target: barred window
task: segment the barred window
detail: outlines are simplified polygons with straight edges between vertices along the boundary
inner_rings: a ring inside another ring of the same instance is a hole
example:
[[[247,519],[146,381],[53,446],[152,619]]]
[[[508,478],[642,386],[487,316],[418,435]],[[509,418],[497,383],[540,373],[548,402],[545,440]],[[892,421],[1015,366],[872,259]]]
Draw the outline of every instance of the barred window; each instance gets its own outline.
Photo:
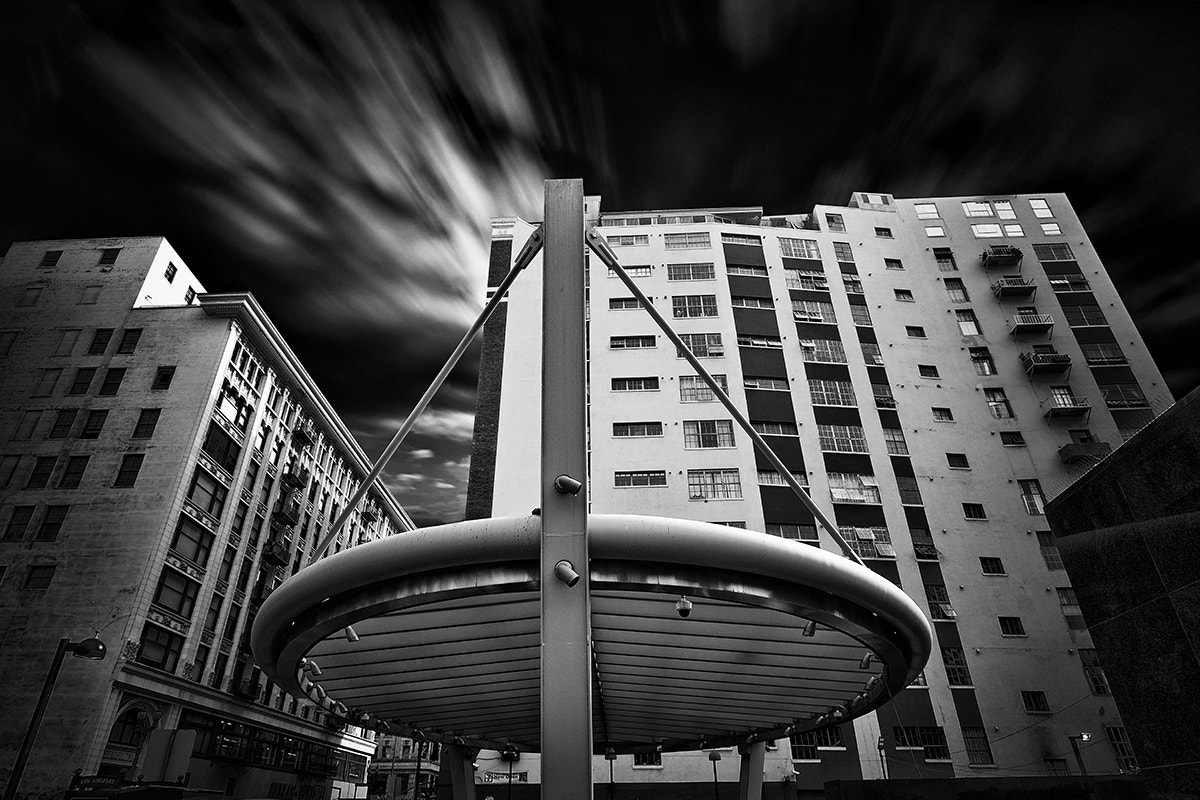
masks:
[[[684,426],[685,448],[692,449],[730,447],[735,446],[732,424],[731,420],[684,420]]]
[[[831,379],[816,379],[810,378],[808,382],[813,404],[822,405],[856,407],[857,403],[851,382]]]
[[[659,388],[659,377],[649,376],[645,377],[633,377],[611,378],[611,387],[612,391],[657,391]]]
[[[648,752],[634,753],[633,767],[662,767],[662,754],[656,751]]]
[[[767,297],[731,296],[731,306],[737,308],[774,309],[774,303],[772,299]]]
[[[950,248],[934,248],[933,252],[938,269],[942,272],[958,271],[956,261]]]
[[[761,376],[745,376],[743,380],[744,388],[749,389],[789,391],[789,386],[786,379]]]
[[[962,503],[963,512],[966,519],[977,520],[986,520],[987,518],[985,510],[982,504],[974,503]]]
[[[1027,636],[1021,617],[1003,616],[999,616],[998,621],[1002,636]]]
[[[968,764],[973,765],[991,765],[995,763],[988,740],[985,727],[975,726],[963,726],[962,731],[968,756]]]
[[[893,726],[893,733],[896,749],[922,750],[924,760],[949,760],[950,754],[943,728],[939,726]]]
[[[1022,701],[1026,712],[1033,714],[1049,714],[1051,710],[1044,691],[1036,691],[1022,690],[1021,695]]]
[[[909,453],[902,428],[888,428],[884,427],[883,432],[887,451],[889,455],[908,455]]]
[[[864,431],[861,426],[847,425],[818,424],[818,433],[821,450],[827,452],[853,452],[864,453],[869,452]]]
[[[941,651],[943,662],[946,670],[949,686],[973,686],[964,650],[960,647],[943,647]]]
[[[606,241],[611,247],[634,246],[641,246],[649,244],[649,234],[636,234],[634,235],[616,235],[606,237]]]
[[[823,301],[801,300],[791,300],[793,315],[796,320],[820,323],[836,323],[836,318],[832,303]]]
[[[724,357],[723,345],[720,333],[700,333],[698,334],[680,334],[680,338],[696,358],[715,357]],[[677,347],[677,358],[684,358],[683,351]]]
[[[951,409],[942,407],[932,407],[931,410],[935,421],[944,422],[953,422],[954,419],[953,414]]]
[[[798,436],[798,429],[795,423],[787,422],[765,421],[752,421],[752,426],[755,431],[761,435],[771,435]]]
[[[868,308],[864,305],[852,304],[850,307],[852,321],[855,325],[864,326],[871,326],[872,322]]]
[[[624,423],[613,423],[613,436],[623,438],[657,437],[663,435],[663,422],[626,422]]]
[[[790,738],[791,758],[795,760],[814,761],[819,760],[819,750],[844,750],[845,746],[840,726],[831,726],[794,734]]]
[[[871,527],[839,526],[839,532],[854,551],[862,558],[896,558],[896,552],[890,537],[890,533],[886,527],[878,526]]]
[[[827,363],[847,363],[844,348],[842,342],[836,339],[815,339],[807,340],[801,339],[800,344],[804,362]]]
[[[757,236],[742,234],[723,232],[721,235],[721,240],[723,244],[758,246],[762,245],[761,237]]]
[[[816,525],[811,523],[778,523],[766,522],[766,533],[786,539],[807,542],[818,542],[818,535]]]
[[[711,247],[710,233],[706,232],[695,232],[691,233],[668,233],[664,235],[664,245],[667,250],[696,249],[707,249]]]
[[[715,265],[709,261],[700,263],[667,264],[668,281],[691,280],[715,280]]]
[[[685,295],[685,296],[672,296],[672,306],[674,318],[716,317],[718,313],[716,295]]]
[[[661,487],[667,485],[666,474],[662,469],[657,471],[619,471],[614,473],[614,486],[619,487]]]
[[[821,257],[817,241],[809,239],[796,239],[780,237],[778,241],[781,255],[787,257],[806,259],[820,259]]]
[[[843,262],[853,263],[854,259],[850,243],[845,242],[834,242],[833,245],[836,261]]]
[[[679,380],[680,402],[711,402],[715,400],[715,396],[713,392],[700,376],[696,375],[681,376]],[[725,374],[714,374],[713,377],[723,391],[729,392]]]
[[[853,473],[839,473],[829,472],[827,477],[833,502],[881,504],[881,497],[877,481],[873,475],[869,475]]]
[[[1071,261],[1075,260],[1071,247],[1066,242],[1056,242],[1054,243],[1044,243],[1034,244],[1033,248],[1035,256],[1040,262],[1059,261]]]
[[[776,336],[761,335],[739,334],[737,337],[737,343],[739,347],[763,348],[777,349],[782,348],[782,340]]]
[[[828,280],[824,272],[806,270],[784,269],[785,285],[790,289],[805,290],[828,291]]]
[[[702,469],[700,470],[688,470],[687,474],[689,495],[690,499],[732,499],[742,497],[739,473],[737,469]]]
[[[647,336],[616,336],[610,337],[610,349],[651,349],[656,347],[656,337],[652,335]]]
[[[980,557],[979,559],[982,573],[988,575],[1005,575],[1006,573],[1001,559],[997,557]]]
[[[962,280],[953,278],[948,278],[942,281],[952,303],[963,303],[970,301],[969,295]]]

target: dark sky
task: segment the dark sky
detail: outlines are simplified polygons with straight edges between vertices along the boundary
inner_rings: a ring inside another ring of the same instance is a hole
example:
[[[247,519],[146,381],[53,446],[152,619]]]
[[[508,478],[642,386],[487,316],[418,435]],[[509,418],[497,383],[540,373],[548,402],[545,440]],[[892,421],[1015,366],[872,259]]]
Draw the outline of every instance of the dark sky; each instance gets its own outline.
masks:
[[[868,2],[803,0],[574,4],[534,0],[515,2],[147,2],[100,0],[86,3],[18,2],[1,12],[0,176],[6,201],[0,220],[0,248],[17,239],[165,234],[210,291],[253,291],[372,457],[378,453],[482,305],[490,215],[539,216],[543,179],[580,176],[608,210],[762,204],[768,213],[805,213],[816,203],[843,204],[852,191],[884,191],[900,196],[1067,192],[1177,397],[1200,384],[1200,365],[1191,353],[1200,335],[1200,253],[1189,237],[1200,215],[1200,45],[1200,5],[1193,3]],[[468,357],[390,467],[387,480],[418,521],[451,521],[462,514],[476,366]]]

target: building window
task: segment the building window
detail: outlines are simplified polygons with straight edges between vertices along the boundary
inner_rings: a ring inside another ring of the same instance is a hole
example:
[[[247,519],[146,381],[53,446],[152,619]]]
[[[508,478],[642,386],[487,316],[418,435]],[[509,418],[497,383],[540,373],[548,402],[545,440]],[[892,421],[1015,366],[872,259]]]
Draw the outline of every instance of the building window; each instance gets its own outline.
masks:
[[[4,541],[13,541],[23,539],[24,536],[35,512],[36,506],[29,505],[27,506],[15,506],[5,530],[4,537]]]
[[[951,409],[942,407],[933,407],[931,409],[934,420],[940,422],[953,422],[954,418]]]
[[[1021,696],[1025,711],[1031,714],[1047,714],[1051,713],[1044,691],[1035,691],[1021,690]]]
[[[881,497],[878,485],[874,475],[828,472],[827,477],[833,502],[869,504],[881,504]]]
[[[1127,384],[1100,384],[1099,389],[1108,408],[1128,408],[1145,407],[1149,404],[1140,386],[1134,382]]]
[[[845,232],[846,228],[845,227],[843,216],[839,214],[826,213],[825,216],[827,226],[830,232]]]
[[[49,588],[51,583],[56,569],[56,565],[32,565],[28,567],[24,581],[21,588],[25,590],[43,590]]]
[[[0,331],[0,357],[7,356],[10,354],[19,334],[19,331]]]
[[[142,334],[142,329],[125,329],[116,351],[117,354],[133,354]]]
[[[184,300],[186,305],[190,305],[196,297],[196,292],[193,287],[189,286],[185,293]]]
[[[1035,217],[1040,218],[1051,218],[1054,216],[1046,200],[1041,198],[1032,198],[1028,201]]]
[[[57,462],[57,456],[47,456],[45,457],[38,457],[35,462],[35,465],[28,478],[25,487],[27,489],[40,489],[46,487]]]
[[[232,474],[241,451],[241,446],[216,423],[210,423],[205,439],[202,446],[202,450],[213,459],[222,469]],[[282,443],[281,439],[277,437],[276,444]]]
[[[947,462],[950,469],[970,469],[969,461],[966,455],[962,453],[946,453]]]
[[[986,520],[987,516],[984,508],[982,504],[974,503],[962,503],[962,506],[965,518],[971,520]]]
[[[105,248],[100,250],[100,256],[97,265],[100,266],[110,266],[114,264],[122,248]]]
[[[115,396],[118,392],[122,381],[126,372],[126,368],[110,368],[106,370],[104,379],[98,392],[98,396]]]
[[[973,682],[969,670],[963,648],[959,647],[943,647],[941,651],[949,685],[966,687],[973,686]]]
[[[773,486],[790,486],[785,478],[779,473],[773,470],[757,470],[757,482],[760,485]],[[807,475],[802,472],[791,472],[791,476],[799,485],[804,486],[808,485]]]
[[[681,334],[680,338],[696,358],[724,357],[722,338],[720,333],[700,333],[698,334]],[[677,358],[684,358],[684,352],[677,347]]]
[[[977,335],[981,335],[981,330],[977,319],[972,309],[960,309],[955,312],[961,334],[965,336]]]
[[[782,348],[782,342],[780,338],[776,336],[762,335],[738,334],[737,339],[738,347],[759,348],[778,349]]]
[[[946,235],[944,228],[941,226],[925,226],[924,231],[927,237],[932,238],[944,238]]]
[[[793,299],[791,303],[794,319],[798,321],[804,321],[818,323],[837,323],[832,303],[823,301],[799,300]]]
[[[994,212],[990,203],[985,201],[968,201],[961,204],[966,217],[990,217],[994,216]]]
[[[844,289],[847,294],[864,294],[863,286],[859,277],[854,275],[843,274],[842,278]]]
[[[938,369],[935,365],[926,365],[918,364],[918,368],[919,376],[923,378],[938,379],[941,377]]]
[[[98,439],[101,433],[109,412],[106,410],[94,410],[88,412],[79,435],[79,439]]]
[[[170,548],[179,555],[203,567],[207,564],[214,538],[213,534],[186,516],[181,516]]]
[[[1007,446],[1022,447],[1026,444],[1020,431],[1001,431],[1000,436],[1002,446]]]
[[[932,203],[915,203],[914,208],[917,219],[936,219],[940,217],[936,204]]]
[[[638,377],[616,378],[611,379],[611,387],[612,391],[659,391],[659,381],[658,377],[648,376],[646,377]]]
[[[995,238],[1003,236],[1003,232],[1000,224],[991,223],[985,224],[972,224],[970,227],[975,238]]]
[[[998,374],[989,349],[986,347],[972,347],[969,350],[973,366],[976,374],[981,375],[991,375]]]
[[[852,249],[850,244],[846,242],[834,242],[833,245],[836,262],[853,263],[854,259]]]
[[[1079,343],[1086,363],[1096,365],[1126,364],[1128,360],[1117,342],[1105,342],[1103,343]]]
[[[1067,622],[1068,628],[1075,630],[1082,630],[1087,628],[1074,588],[1068,587],[1058,587],[1057,592],[1062,612]]]
[[[1035,255],[1039,261],[1043,262],[1056,261],[1074,261],[1075,259],[1071,247],[1066,242],[1058,242],[1054,243],[1044,243],[1034,244],[1033,248]]]
[[[988,404],[991,415],[995,418],[1000,419],[1009,419],[1014,417],[1012,410],[1011,405],[1003,389],[994,388],[984,390],[985,399]]]
[[[852,321],[855,325],[862,326],[869,326],[873,324],[867,306],[855,304],[851,304],[850,307]]]
[[[902,302],[915,302],[915,298],[911,290],[907,289],[894,289],[895,300]]]
[[[151,388],[152,390],[161,391],[169,389],[176,369],[174,366],[158,366]]]
[[[706,232],[696,232],[692,233],[668,233],[664,235],[664,245],[666,250],[697,249],[707,249],[711,247],[710,233]],[[647,239],[647,242],[637,242],[641,244],[649,243],[647,237],[643,236],[635,238]]]
[[[950,759],[949,749],[946,742],[943,728],[939,726],[893,726],[893,733],[896,749],[922,750],[924,759],[941,761]]]
[[[948,248],[933,248],[934,255],[939,271],[944,272],[950,272],[959,270],[951,250]]]
[[[876,237],[889,239],[894,238],[891,229],[886,227],[875,227],[874,230]]]
[[[640,306],[639,301],[635,298],[630,297],[628,298],[609,298],[609,310],[637,310]]]
[[[765,266],[754,266],[734,264],[727,264],[726,269],[727,275],[737,275],[753,277],[768,277],[768,273]]]
[[[767,534],[790,540],[813,543],[818,541],[817,525],[809,523],[775,523],[767,522],[765,526]]]
[[[839,526],[839,531],[848,544],[860,557],[873,559],[880,558],[896,558],[896,552],[890,538],[890,533],[886,527],[879,526],[873,527]]]
[[[847,381],[828,379],[817,379],[809,378],[808,382],[812,403],[818,405],[855,407],[857,403],[851,382]],[[783,388],[787,388],[785,383]]]
[[[47,250],[44,254],[39,266],[41,268],[52,268],[57,266],[63,253],[63,250]]]
[[[825,452],[852,452],[865,453],[869,452],[864,431],[861,426],[851,425],[818,424],[819,441],[821,450]]]
[[[10,483],[21,457],[17,455],[0,455],[0,488],[6,488]]]
[[[60,533],[71,506],[58,505],[56,506],[48,506],[44,516],[35,536],[35,541],[55,541]]]
[[[703,469],[687,471],[689,499],[734,499],[742,497],[742,493],[738,469]]]
[[[147,623],[143,630],[136,658],[137,662],[159,669],[174,673],[184,642],[183,638],[155,625]]]
[[[1019,224],[1011,223],[1009,224],[1004,224],[1003,227],[1004,234],[1009,237],[1024,237],[1024,232],[1022,226]]]
[[[187,497],[194,506],[204,513],[219,520],[229,491],[203,469],[196,469]]]
[[[803,360],[807,362],[820,363],[846,363],[846,357],[842,342],[836,339],[801,339],[799,343],[801,348]]]
[[[141,409],[137,422],[131,438],[138,439],[146,439],[152,437],[161,413],[161,409]]]
[[[1047,775],[1054,776],[1070,776],[1071,772],[1066,760],[1062,758],[1043,758],[1042,761],[1044,770]]]
[[[656,337],[652,335],[647,336],[616,336],[610,337],[610,349],[651,349],[656,347]]]
[[[661,752],[654,752],[634,753],[633,766],[636,768],[662,768],[662,757]]]
[[[819,260],[821,257],[817,241],[809,239],[795,239],[782,237],[778,239],[781,256],[786,257],[815,260]]]
[[[1104,730],[1112,748],[1113,754],[1119,768],[1123,772],[1136,772],[1139,768],[1125,728],[1121,726],[1105,726]]]
[[[906,335],[910,338],[925,339],[926,335],[924,328],[920,326],[905,326]]]
[[[102,288],[102,286],[95,286],[84,287],[76,304],[96,304]]]
[[[876,342],[867,342],[865,341],[860,343],[863,356],[865,363],[869,365],[883,365],[883,361],[880,345]]]
[[[760,390],[790,391],[787,379],[762,376],[754,376],[746,375],[743,380],[744,389]]]
[[[962,303],[969,302],[970,298],[962,280],[955,278],[948,278],[944,280],[944,286],[952,303]]]
[[[985,728],[976,726],[963,726],[962,730],[965,746],[967,751],[969,764],[982,766],[995,764],[990,747]]]
[[[47,435],[47,439],[62,439],[69,436],[79,409],[62,409],[57,412],[55,421],[51,429]]]
[[[713,402],[716,398],[713,392],[700,376],[696,375],[689,376],[679,376],[680,402]],[[718,374],[712,376],[724,392],[729,392],[725,374]]]
[[[1020,617],[1013,617],[999,616],[998,621],[1002,636],[1011,636],[1022,637],[1027,635]]]
[[[752,421],[751,424],[753,429],[761,435],[788,436],[798,436],[798,429],[795,423],[774,421]]]
[[[1008,220],[1018,218],[1010,201],[994,201],[994,206],[998,218]]]
[[[685,448],[690,449],[731,447],[735,446],[731,420],[684,420],[684,426]]]
[[[153,600],[154,604],[186,619],[190,619],[195,605],[195,601],[199,588],[198,584],[172,569],[165,568],[161,577]]]
[[[173,263],[169,262],[165,271],[164,276],[168,283],[172,283],[177,273],[177,267]]]
[[[688,295],[684,296],[672,296],[673,317],[677,319],[684,318],[713,317],[717,316],[717,304],[715,295]]]
[[[87,352],[88,355],[103,355],[106,351],[109,343],[114,333],[114,329],[101,328],[95,330]]]
[[[735,308],[774,309],[774,303],[772,299],[767,297],[731,296],[731,306]],[[715,314],[705,316],[715,316]]]
[[[1092,648],[1079,648],[1078,651],[1083,669],[1093,695],[1106,696],[1111,694],[1107,679],[1098,657],[1096,650]]]
[[[661,471],[619,471],[614,474],[614,487],[667,487],[666,472]]]
[[[624,267],[626,273],[632,278],[649,277],[653,275],[653,269],[652,265],[629,265]],[[617,278],[618,274],[615,269],[609,268],[607,274],[607,278]]]
[[[728,244],[761,247],[762,243],[761,237],[742,234],[724,232],[720,235],[722,244]]]
[[[58,487],[62,489],[75,489],[79,487],[91,456],[85,455],[80,456],[72,456],[68,458],[67,464],[59,480]]]
[[[932,620],[954,620],[957,615],[951,604],[946,586],[942,584],[924,584]]]
[[[883,430],[887,453],[890,455],[908,455],[909,453],[904,435],[902,429],[885,427]]]
[[[117,488],[128,488],[134,486],[138,477],[145,456],[142,454],[127,454],[122,457],[120,466],[114,482],[113,486]]]
[[[31,307],[37,304],[43,290],[42,287],[26,287],[23,292],[17,303],[17,307]]]
[[[12,438],[15,440],[26,440],[31,439],[41,419],[42,415],[42,411],[24,411],[14,432]]]
[[[1006,573],[1000,558],[996,557],[980,557],[979,559],[982,573],[988,575],[1005,575]]]
[[[1028,515],[1044,515],[1045,499],[1039,481],[1035,479],[1018,480],[1022,500]]]
[[[824,272],[808,270],[784,269],[785,285],[790,289],[820,291],[828,291],[828,282]]]
[[[1070,327],[1103,326],[1109,324],[1101,308],[1097,305],[1072,305],[1063,307],[1063,315]]]
[[[629,422],[627,423],[613,423],[613,436],[620,438],[631,438],[658,437],[663,435],[663,426],[661,422]]]
[[[667,264],[668,281],[695,280],[715,280],[715,265],[711,263],[680,263],[680,264]]]
[[[923,500],[920,493],[918,481],[914,476],[897,475],[896,480],[902,505],[923,505]]]
[[[73,381],[67,392],[68,396],[84,395],[88,393],[91,384],[97,371],[97,368],[77,368]]]
[[[1041,223],[1040,227],[1043,235],[1063,235],[1059,223]]]

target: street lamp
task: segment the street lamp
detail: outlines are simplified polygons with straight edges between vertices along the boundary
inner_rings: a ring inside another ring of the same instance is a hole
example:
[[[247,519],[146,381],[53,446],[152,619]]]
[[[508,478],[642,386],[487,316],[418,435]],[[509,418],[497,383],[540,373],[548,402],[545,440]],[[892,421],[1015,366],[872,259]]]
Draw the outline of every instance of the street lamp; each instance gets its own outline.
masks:
[[[1087,777],[1087,772],[1083,762],[1080,744],[1081,742],[1086,743],[1091,742],[1093,735],[1089,732],[1080,732],[1080,733],[1068,736],[1073,751],[1075,756],[1081,777]]]
[[[68,637],[60,639],[28,727],[13,767],[2,800],[13,800],[16,796],[19,785],[47,706],[63,663],[65,655],[69,652],[77,658],[100,661],[105,658],[107,650],[103,642],[94,636],[78,642],[71,642]]]
[[[721,759],[720,753],[715,749],[709,751],[708,758],[712,764],[713,772],[714,794],[714,800],[719,800],[719,796],[717,774],[717,764]]]

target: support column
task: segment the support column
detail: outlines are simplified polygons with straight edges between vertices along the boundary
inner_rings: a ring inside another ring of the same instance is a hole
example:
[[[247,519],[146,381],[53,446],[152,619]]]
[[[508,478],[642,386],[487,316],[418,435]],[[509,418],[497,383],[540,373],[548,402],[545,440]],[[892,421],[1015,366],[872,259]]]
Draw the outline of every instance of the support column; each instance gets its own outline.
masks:
[[[475,800],[474,772],[473,761],[479,750],[475,748],[467,748],[457,745],[444,745],[441,769],[448,771],[451,779],[452,793],[453,800]]]
[[[545,183],[543,271],[543,321],[541,521],[541,768],[543,797],[579,800],[592,797],[592,696],[588,546],[584,313],[585,308],[583,187],[581,180],[552,180]]]
[[[757,741],[747,746],[740,746],[738,750],[740,757],[739,795],[739,800],[761,800],[763,787],[763,775],[766,745],[766,741]]]

